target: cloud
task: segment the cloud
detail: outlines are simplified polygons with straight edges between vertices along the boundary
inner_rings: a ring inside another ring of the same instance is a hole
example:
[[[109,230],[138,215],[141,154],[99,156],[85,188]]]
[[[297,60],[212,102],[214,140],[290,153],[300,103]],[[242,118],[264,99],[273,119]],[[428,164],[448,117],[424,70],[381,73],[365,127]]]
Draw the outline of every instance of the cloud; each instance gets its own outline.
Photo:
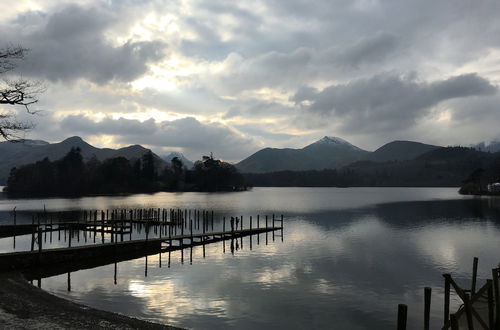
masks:
[[[314,116],[327,116],[341,123],[344,129],[361,129],[371,132],[390,129],[404,129],[411,126],[417,119],[426,115],[432,107],[446,100],[476,96],[491,95],[497,93],[497,87],[493,85],[486,79],[481,77],[474,73],[451,77],[445,80],[430,82],[418,81],[415,75],[400,76],[392,73],[382,73],[367,79],[358,79],[346,84],[338,84],[327,87],[320,91],[316,91],[306,87],[299,90],[292,99],[298,104],[302,104],[307,114]]]
[[[158,61],[165,57],[166,44],[160,40],[144,41],[127,40],[123,42],[117,42],[106,37],[106,33],[122,20],[127,18],[107,6],[91,7],[69,4],[52,13],[38,12],[30,12],[18,17],[9,27],[2,27],[0,33],[7,36],[11,36],[12,41],[30,49],[26,59],[20,66],[20,71],[26,75],[39,77],[53,81],[69,81],[82,78],[100,84],[114,80],[127,82],[135,79],[148,72],[149,64]]]
[[[69,115],[62,120],[60,126],[69,135],[79,134],[85,137],[107,135],[114,136],[115,143],[122,144],[142,144],[154,149],[171,150],[180,150],[188,156],[194,159],[198,159],[203,155],[213,152],[218,157],[230,160],[239,160],[256,150],[257,146],[254,140],[224,125],[217,123],[203,123],[192,117],[188,117],[176,120],[157,122],[153,119],[142,121],[121,118],[117,119],[106,118],[100,121],[95,121],[83,115]]]

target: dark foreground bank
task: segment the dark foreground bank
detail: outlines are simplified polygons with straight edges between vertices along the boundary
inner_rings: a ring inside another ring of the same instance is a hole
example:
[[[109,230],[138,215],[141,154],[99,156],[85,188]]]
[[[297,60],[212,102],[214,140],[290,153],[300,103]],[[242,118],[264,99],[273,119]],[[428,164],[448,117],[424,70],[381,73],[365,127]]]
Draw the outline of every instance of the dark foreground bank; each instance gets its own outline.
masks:
[[[180,329],[172,327],[140,320],[105,311],[95,309],[68,301],[50,294],[30,284],[18,273],[1,273],[0,278],[0,326],[5,329],[164,329]]]

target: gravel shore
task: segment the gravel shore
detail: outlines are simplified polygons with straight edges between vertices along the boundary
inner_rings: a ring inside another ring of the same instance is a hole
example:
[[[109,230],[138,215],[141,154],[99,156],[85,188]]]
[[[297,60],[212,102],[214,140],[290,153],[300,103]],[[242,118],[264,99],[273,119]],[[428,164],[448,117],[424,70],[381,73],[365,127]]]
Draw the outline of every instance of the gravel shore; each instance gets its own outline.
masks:
[[[50,294],[28,283],[20,273],[1,273],[0,278],[0,329],[121,329],[180,329],[173,327],[144,321],[109,312],[99,310],[77,304]]]

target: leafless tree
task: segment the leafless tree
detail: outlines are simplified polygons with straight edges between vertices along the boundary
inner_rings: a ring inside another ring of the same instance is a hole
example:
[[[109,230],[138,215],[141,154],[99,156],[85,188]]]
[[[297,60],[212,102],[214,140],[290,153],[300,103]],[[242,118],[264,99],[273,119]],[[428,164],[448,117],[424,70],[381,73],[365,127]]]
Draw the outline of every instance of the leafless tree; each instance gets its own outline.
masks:
[[[43,87],[41,83],[37,81],[32,81],[21,78],[14,78],[6,77],[0,81],[0,136],[6,140],[12,140],[20,138],[18,134],[27,131],[33,127],[32,123],[18,120],[15,112],[6,110],[3,105],[23,106],[29,115],[38,112],[33,110],[29,107],[38,102],[37,95],[43,91]],[[23,59],[28,49],[18,46],[8,46],[0,49],[0,75],[9,75],[16,67],[16,62]]]

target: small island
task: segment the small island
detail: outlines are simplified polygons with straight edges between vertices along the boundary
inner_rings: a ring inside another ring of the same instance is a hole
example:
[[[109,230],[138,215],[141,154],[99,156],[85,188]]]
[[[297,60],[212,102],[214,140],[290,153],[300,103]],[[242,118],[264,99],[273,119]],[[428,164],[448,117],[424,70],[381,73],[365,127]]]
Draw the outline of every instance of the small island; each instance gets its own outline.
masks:
[[[139,193],[150,193],[162,191],[201,191],[206,192],[229,191],[240,191],[248,189],[243,177],[233,165],[210,156],[203,156],[202,160],[196,161],[192,169],[187,169],[179,158],[175,157],[165,166],[152,151],[147,151],[141,158],[133,160],[122,157],[111,158],[100,161],[94,156],[85,162],[82,156],[80,148],[74,146],[62,159],[54,161],[45,158],[34,163],[12,168],[4,191],[11,196],[21,197],[44,196],[76,196]]]

